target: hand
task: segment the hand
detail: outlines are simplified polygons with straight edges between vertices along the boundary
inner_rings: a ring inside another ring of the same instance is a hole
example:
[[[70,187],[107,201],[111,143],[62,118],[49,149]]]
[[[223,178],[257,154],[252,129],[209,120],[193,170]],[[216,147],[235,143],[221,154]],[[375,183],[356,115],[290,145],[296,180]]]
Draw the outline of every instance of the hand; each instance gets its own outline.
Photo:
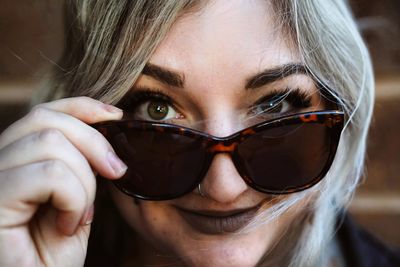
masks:
[[[0,136],[0,267],[29,266],[83,266],[86,254],[96,188],[94,171],[109,179],[116,179],[122,176],[126,169],[125,165],[116,157],[111,146],[101,134],[87,124],[108,120],[117,120],[122,118],[122,111],[116,108],[87,97],[78,97],[62,99],[36,106],[24,117],[7,128]]]

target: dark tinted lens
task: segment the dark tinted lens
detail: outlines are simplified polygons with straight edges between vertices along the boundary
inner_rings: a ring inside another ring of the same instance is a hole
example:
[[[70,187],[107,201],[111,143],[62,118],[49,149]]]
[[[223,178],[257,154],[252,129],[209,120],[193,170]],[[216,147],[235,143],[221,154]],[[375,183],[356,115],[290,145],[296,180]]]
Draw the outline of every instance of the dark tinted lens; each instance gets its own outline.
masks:
[[[257,188],[272,192],[277,192],[295,190],[314,182],[316,179],[320,178],[330,158],[331,140],[328,128],[324,124],[312,123],[301,124],[282,126],[277,128],[269,129],[251,136],[238,146],[238,152],[240,165],[243,170],[252,181]]]
[[[159,132],[159,131],[127,129],[119,130],[113,129],[114,134],[108,138],[110,142],[117,154],[128,166],[127,173],[120,179],[115,182],[119,188],[129,194],[142,198],[161,199],[165,199],[179,196],[189,192],[197,185],[197,181],[206,157],[206,153],[198,139],[188,137],[173,133]]]

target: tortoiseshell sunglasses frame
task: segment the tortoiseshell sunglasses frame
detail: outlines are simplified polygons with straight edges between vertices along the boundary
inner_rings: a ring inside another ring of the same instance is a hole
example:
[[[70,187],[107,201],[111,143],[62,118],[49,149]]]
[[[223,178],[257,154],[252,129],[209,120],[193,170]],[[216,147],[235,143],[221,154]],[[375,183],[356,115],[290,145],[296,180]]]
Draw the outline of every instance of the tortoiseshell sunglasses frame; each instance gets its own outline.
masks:
[[[201,144],[205,149],[207,153],[206,159],[201,172],[193,183],[192,187],[183,192],[176,194],[172,194],[156,196],[147,196],[133,193],[122,186],[118,179],[113,183],[123,192],[133,197],[148,200],[164,200],[176,198],[188,193],[195,189],[202,181],[211,163],[214,156],[219,153],[226,153],[230,154],[236,168],[241,176],[248,185],[254,189],[264,193],[273,194],[288,194],[304,190],[311,187],[319,182],[326,174],[330,168],[335,156],[344,124],[344,112],[340,110],[321,110],[288,115],[263,122],[247,128],[226,137],[217,137],[193,129],[171,124],[148,121],[133,120],[126,116],[121,120],[103,122],[91,125],[107,138],[115,134],[115,131],[122,132],[126,130],[136,129],[142,131],[149,131],[175,134],[201,140]],[[300,187],[292,188],[289,184],[288,189],[276,191],[263,188],[258,185],[244,172],[245,168],[238,159],[237,148],[240,143],[249,137],[257,133],[273,128],[304,123],[314,123],[323,124],[328,127],[331,140],[330,145],[330,150],[327,162],[319,175],[311,179],[310,182]]]

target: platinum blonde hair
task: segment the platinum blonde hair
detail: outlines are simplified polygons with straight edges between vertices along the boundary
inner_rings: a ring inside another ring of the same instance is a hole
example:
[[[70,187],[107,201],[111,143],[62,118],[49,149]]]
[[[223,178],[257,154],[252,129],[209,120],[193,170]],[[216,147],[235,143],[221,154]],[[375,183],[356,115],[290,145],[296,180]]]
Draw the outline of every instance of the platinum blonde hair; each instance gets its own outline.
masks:
[[[367,133],[372,114],[374,98],[374,79],[369,55],[345,0],[270,0],[276,17],[277,25],[292,46],[299,53],[311,76],[326,88],[344,109],[347,119],[335,160],[328,174],[319,184],[308,190],[291,195],[262,216],[264,221],[271,221],[301,201],[311,199],[307,208],[310,216],[303,216],[300,226],[294,231],[289,231],[293,246],[276,246],[275,252],[271,252],[260,266],[267,262],[268,256],[291,255],[285,265],[292,266],[324,266],[328,253],[326,249],[334,234],[338,213],[346,207],[351,199],[363,170]],[[62,97],[84,95],[95,98],[107,103],[115,104],[122,98],[139,76],[144,66],[157,46],[180,15],[198,8],[199,1],[181,0],[123,0],[117,1],[95,0],[68,0],[67,24],[68,30],[65,54],[54,76],[53,87],[39,96],[43,101]],[[290,248],[290,252],[282,250],[282,247]]]
[[[371,61],[368,51],[360,35],[353,17],[346,2],[341,0],[327,1],[309,0],[305,1],[295,0],[281,1],[277,0],[274,4],[276,15],[284,30],[300,53],[302,60],[309,70],[312,76],[330,92],[340,104],[345,112],[347,119],[335,160],[330,170],[322,182],[304,194],[292,195],[296,199],[306,197],[317,190],[317,196],[312,203],[312,221],[305,224],[291,259],[289,266],[325,266],[329,251],[325,250],[334,234],[338,215],[349,204],[363,171],[367,134],[372,115],[374,99],[374,79]]]

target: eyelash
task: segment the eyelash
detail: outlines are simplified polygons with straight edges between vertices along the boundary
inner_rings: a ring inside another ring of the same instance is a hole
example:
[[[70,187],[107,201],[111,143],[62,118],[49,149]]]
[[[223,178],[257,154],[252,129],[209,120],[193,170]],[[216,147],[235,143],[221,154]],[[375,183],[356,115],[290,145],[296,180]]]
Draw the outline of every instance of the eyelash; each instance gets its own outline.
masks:
[[[156,100],[163,101],[167,104],[176,109],[175,105],[173,103],[173,99],[164,92],[160,90],[147,88],[148,87],[136,87],[132,93],[128,93],[128,95],[121,100],[117,105],[117,106],[125,111],[130,112],[134,112],[138,106],[148,101],[152,100]]]
[[[287,113],[297,110],[307,108],[311,106],[311,96],[298,88],[295,89],[287,88],[283,90],[276,90],[261,98],[254,103],[250,109],[250,110],[258,108],[271,101],[273,103],[266,111],[254,115],[256,116],[271,112],[284,101],[288,102],[292,108]],[[164,102],[178,112],[179,112],[174,103],[175,101],[163,91],[146,87],[136,87],[133,92],[124,97],[117,105],[120,108],[129,113],[134,113],[140,105],[153,100],[163,101]],[[278,113],[281,115],[286,114],[285,113]]]
[[[298,88],[293,89],[289,88],[284,89],[286,90],[276,90],[263,97],[254,103],[253,107],[256,107],[268,102],[274,102],[270,109],[272,109],[282,102],[287,101],[292,107],[296,109],[307,108],[311,106],[312,97],[308,94],[302,90]]]

